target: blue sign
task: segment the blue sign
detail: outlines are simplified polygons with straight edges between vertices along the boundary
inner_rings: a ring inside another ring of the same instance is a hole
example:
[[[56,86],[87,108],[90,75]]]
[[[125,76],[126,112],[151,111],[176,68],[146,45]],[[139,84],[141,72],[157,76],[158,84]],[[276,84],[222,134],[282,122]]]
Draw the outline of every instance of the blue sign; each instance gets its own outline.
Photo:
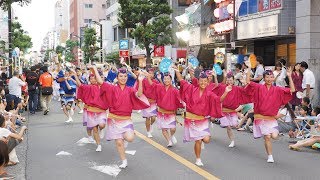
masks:
[[[129,50],[129,40],[120,40],[119,43],[119,49],[122,50]]]

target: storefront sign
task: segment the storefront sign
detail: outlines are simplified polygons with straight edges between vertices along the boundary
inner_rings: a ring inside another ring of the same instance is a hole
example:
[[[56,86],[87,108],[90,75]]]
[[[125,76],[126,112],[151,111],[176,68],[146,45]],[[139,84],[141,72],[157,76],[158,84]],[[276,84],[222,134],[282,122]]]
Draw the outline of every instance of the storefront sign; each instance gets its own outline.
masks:
[[[132,54],[133,56],[140,55],[146,55],[146,49],[141,49],[138,45],[136,46],[132,49]]]
[[[129,51],[127,50],[120,50],[119,53],[119,57],[129,57]]]
[[[238,26],[237,30],[238,36],[238,40],[245,39],[255,38],[262,37],[274,36],[278,35],[278,15],[271,15],[273,16],[262,17],[264,18],[253,19],[245,21],[238,22]]]
[[[112,52],[115,52],[119,50],[119,43],[117,40],[116,42],[112,42]]]
[[[165,55],[165,47],[163,46],[154,46],[154,57],[164,57]]]
[[[282,8],[282,0],[242,0],[239,11],[239,16],[244,16],[248,15],[255,14],[258,12],[264,12]]]
[[[120,40],[119,43],[119,49],[122,50],[129,50],[129,40],[127,39],[122,39],[124,40]]]

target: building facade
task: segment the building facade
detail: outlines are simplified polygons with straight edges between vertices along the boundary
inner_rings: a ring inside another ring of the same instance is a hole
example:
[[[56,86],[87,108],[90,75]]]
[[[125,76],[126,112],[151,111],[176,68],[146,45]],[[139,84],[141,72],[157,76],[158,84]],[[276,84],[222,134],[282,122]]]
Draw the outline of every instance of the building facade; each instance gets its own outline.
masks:
[[[55,11],[54,9],[55,15],[54,13],[55,28],[54,28],[58,35],[58,40],[57,38],[58,44],[66,43],[66,41],[69,37],[70,32],[69,9],[69,0],[60,0],[56,2],[55,7]]]
[[[70,8],[69,12],[70,16],[69,18],[70,22],[70,38],[74,40],[78,40],[81,45],[84,39],[84,34],[85,28],[90,26],[91,28],[95,21],[96,22],[100,22],[106,19],[105,13],[106,5],[106,1],[104,0],[70,0]],[[77,50],[74,50],[78,64],[80,63],[80,61]]]

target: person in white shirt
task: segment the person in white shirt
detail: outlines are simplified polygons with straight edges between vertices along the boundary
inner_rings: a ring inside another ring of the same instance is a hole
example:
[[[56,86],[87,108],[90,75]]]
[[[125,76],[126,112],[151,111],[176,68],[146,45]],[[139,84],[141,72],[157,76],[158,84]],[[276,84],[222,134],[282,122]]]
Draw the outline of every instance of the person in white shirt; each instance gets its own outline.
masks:
[[[21,87],[26,85],[26,82],[22,81],[19,77],[19,71],[15,70],[13,74],[13,76],[9,81],[8,87],[9,91],[10,98],[11,102],[14,101],[14,109],[16,109],[18,104],[21,103],[21,95],[22,97]]]
[[[281,87],[286,87],[288,85],[285,80],[287,72],[285,67],[286,61],[282,59],[280,61],[276,63],[275,68],[275,70],[273,72],[275,78],[274,82],[275,80],[275,85]]]
[[[288,104],[286,105],[280,109],[278,115],[277,114],[276,118],[278,121],[279,132],[282,133],[288,133],[290,130],[293,131],[296,129],[296,125],[294,124],[293,119],[295,119],[295,115],[294,112]]]
[[[263,82],[263,74],[264,72],[263,59],[261,56],[257,56],[257,65],[255,73],[253,78],[251,78],[251,81],[255,81],[254,82],[262,84]]]
[[[14,133],[9,130],[10,129],[5,128],[5,120],[4,116],[0,114],[0,136],[2,139],[0,140],[4,141],[7,144],[9,153],[10,160],[9,164],[14,165],[18,162],[14,162],[14,159],[18,159],[13,155],[10,154],[15,152],[14,148],[19,144],[18,141],[20,142],[23,140],[23,136],[27,128],[26,126],[22,126],[20,132],[18,133]]]
[[[308,68],[308,64],[304,61],[303,60],[300,64],[300,70],[303,74],[302,87],[304,95],[304,96],[309,98],[312,104],[313,104],[314,97],[315,79],[314,73],[310,70]]]

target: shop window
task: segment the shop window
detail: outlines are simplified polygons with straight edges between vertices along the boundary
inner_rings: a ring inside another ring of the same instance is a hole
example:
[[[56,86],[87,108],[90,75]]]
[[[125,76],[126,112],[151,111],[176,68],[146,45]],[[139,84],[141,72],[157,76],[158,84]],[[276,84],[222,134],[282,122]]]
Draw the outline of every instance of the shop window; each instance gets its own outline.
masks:
[[[287,44],[280,44],[282,45],[278,45],[277,48],[277,56],[280,57],[287,57],[287,51],[288,53]]]
[[[289,59],[288,57],[289,61],[289,65],[294,65],[296,62],[296,43],[291,43],[293,44],[289,44]]]

